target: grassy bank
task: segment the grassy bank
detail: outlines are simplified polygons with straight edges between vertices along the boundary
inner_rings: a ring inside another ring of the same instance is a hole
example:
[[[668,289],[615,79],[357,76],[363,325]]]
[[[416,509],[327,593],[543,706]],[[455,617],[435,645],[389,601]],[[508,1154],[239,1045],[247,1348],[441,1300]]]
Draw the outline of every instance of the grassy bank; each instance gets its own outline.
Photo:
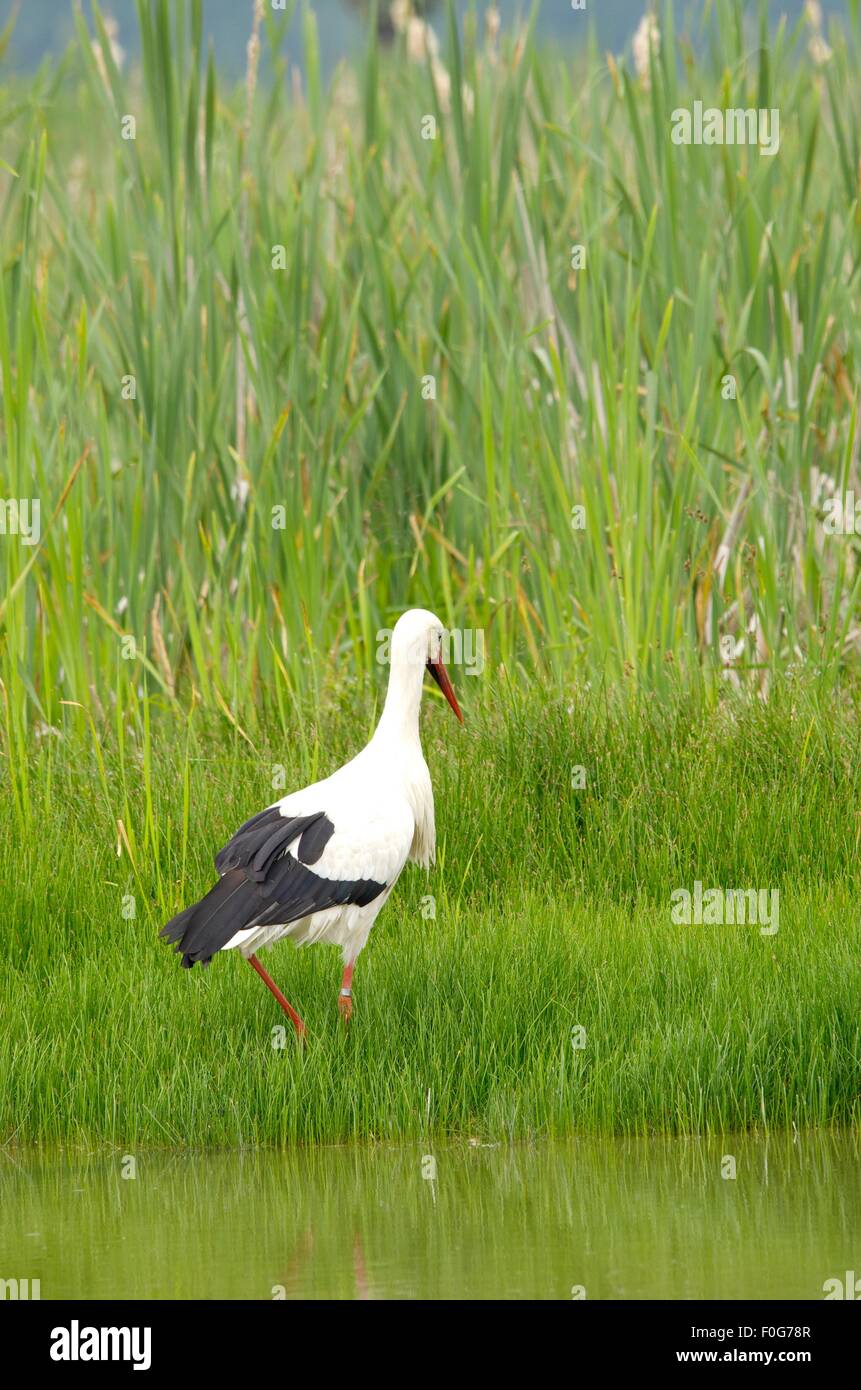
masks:
[[[244,88],[228,89],[205,50],[201,4],[140,3],[141,62],[120,69],[98,9],[64,59],[22,80],[0,65],[0,499],[41,504],[40,535],[0,534],[0,881],[3,901],[0,1138],[202,1145],[401,1136],[706,1131],[859,1121],[859,538],[824,528],[825,505],[860,489],[856,422],[859,342],[859,6],[811,53],[812,24],[767,29],[764,6],[703,6],[703,29],[677,33],[673,6],[660,6],[660,42],[647,66],[582,45],[575,56],[539,50],[530,31],[499,37],[450,22],[439,48],[369,49],[323,84],[312,6],[304,7],[302,75],[285,49],[285,19],[263,6]],[[281,1016],[251,971],[229,956],[188,975],[156,940],[158,926],[211,883],[213,853],[251,812],[332,769],[369,735],[381,686],[377,633],[413,604],[484,640],[484,672],[453,671],[468,724],[424,712],[438,809],[439,867],[429,880],[407,873],[357,969],[355,1026],[346,1040],[336,1026],[337,956],[282,947],[266,961],[310,1026],[307,1053],[270,1045]],[[672,112],[695,103],[780,110],[780,149],[673,144]],[[670,894],[695,886],[780,892],[779,930],[674,924]]]
[[[231,955],[188,973],[156,938],[157,928],[176,907],[211,884],[213,853],[243,817],[275,797],[270,778],[283,765],[289,786],[330,769],[364,733],[371,713],[359,693],[353,717],[334,711],[307,753],[276,738],[253,753],[239,736],[230,745],[200,725],[155,728],[148,744],[121,758],[111,738],[72,759],[61,741],[46,738],[30,779],[34,832],[21,839],[11,798],[0,798],[0,870],[4,887],[3,1027],[0,1031],[0,1135],[3,1139],[182,1145],[464,1135],[498,1138],[576,1132],[693,1132],[859,1122],[861,943],[857,914],[860,785],[857,713],[849,707],[817,711],[803,692],[776,690],[770,706],[647,703],[636,713],[611,712],[598,700],[529,702],[498,689],[495,715],[468,710],[464,731],[435,707],[425,713],[425,740],[436,788],[440,856],[431,878],[409,869],[380,919],[357,969],[355,1026],[345,1040],[335,1013],[340,955],[324,947],[298,953],[285,942],[265,962],[309,1023],[309,1048],[272,1048],[273,1030],[284,1018],[251,971]],[[707,887],[779,889],[779,931],[768,937],[751,925],[675,925],[669,895],[698,880]],[[571,790],[572,766],[585,768],[585,787]],[[573,1028],[585,1028],[584,1047],[572,1046]]]

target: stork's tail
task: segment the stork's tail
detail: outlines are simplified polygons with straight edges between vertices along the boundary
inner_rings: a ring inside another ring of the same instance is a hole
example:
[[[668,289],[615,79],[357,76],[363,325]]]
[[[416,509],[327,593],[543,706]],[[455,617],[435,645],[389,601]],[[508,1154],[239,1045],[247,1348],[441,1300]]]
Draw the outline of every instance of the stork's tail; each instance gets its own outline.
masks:
[[[199,961],[203,967],[208,965],[213,955],[224,946],[237,932],[247,925],[259,908],[249,889],[253,890],[244,869],[234,868],[225,873],[205,897],[170,920],[161,930],[160,936],[176,945],[176,950],[182,954],[182,967],[190,968]]]

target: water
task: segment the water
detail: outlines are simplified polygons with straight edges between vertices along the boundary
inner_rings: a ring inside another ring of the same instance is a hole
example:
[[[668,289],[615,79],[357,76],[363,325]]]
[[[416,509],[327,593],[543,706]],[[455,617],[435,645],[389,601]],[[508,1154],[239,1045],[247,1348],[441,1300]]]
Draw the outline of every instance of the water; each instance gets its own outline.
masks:
[[[861,1150],[858,1137],[820,1134],[767,1140],[581,1140],[535,1146],[434,1146],[427,1156],[420,1147],[356,1147],[280,1152],[138,1154],[136,1179],[122,1178],[123,1157],[0,1152],[0,1278],[40,1279],[42,1298],[519,1298],[570,1299],[577,1285],[592,1299],[822,1299],[824,1281],[861,1266]],[[736,1180],[721,1178],[723,1155],[736,1159]]]
[[[585,12],[572,12],[570,0],[542,0],[536,29],[540,39],[558,45],[574,45],[581,40],[590,23],[594,24],[600,45],[620,52],[629,41],[647,6],[645,0],[588,0]],[[20,9],[10,50],[12,62],[24,70],[33,69],[46,54],[60,54],[74,33],[73,4],[55,0],[29,0],[22,7],[13,0],[0,0],[0,30],[5,25],[14,7]],[[203,29],[206,44],[211,37],[220,69],[236,78],[245,68],[245,47],[250,29],[251,0],[203,0]],[[366,39],[361,5],[354,0],[314,0],[320,38],[321,56],[325,72],[330,72],[337,61],[360,51]],[[139,56],[135,0],[104,0],[101,9],[117,19],[121,44],[132,58]],[[504,27],[510,27],[530,11],[530,0],[496,0]],[[769,0],[769,14],[773,25],[784,14],[794,24],[802,12],[804,0]],[[694,32],[701,4],[677,0],[677,29],[682,30],[687,17],[695,17],[691,27]],[[301,24],[297,19],[292,26],[286,45],[291,62],[301,62]],[[845,17],[845,0],[821,0],[826,26],[832,16]],[[443,0],[430,7],[433,24],[442,33],[444,10]],[[745,7],[754,25],[758,9],[758,0],[749,0]],[[460,17],[469,9],[469,0],[455,0]],[[486,0],[478,0],[476,8],[480,16],[486,7]],[[85,12],[89,14],[90,4],[85,0]],[[380,0],[381,11],[387,0]]]

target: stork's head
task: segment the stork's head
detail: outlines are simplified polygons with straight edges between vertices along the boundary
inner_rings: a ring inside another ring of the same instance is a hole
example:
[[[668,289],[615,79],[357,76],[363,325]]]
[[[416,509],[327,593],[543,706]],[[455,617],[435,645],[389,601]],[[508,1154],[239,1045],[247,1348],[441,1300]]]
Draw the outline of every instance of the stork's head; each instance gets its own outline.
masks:
[[[442,658],[445,630],[443,625],[435,615],[424,609],[412,609],[403,614],[394,627],[391,643],[391,667],[402,667],[425,668],[434,679],[461,723],[463,718]]]

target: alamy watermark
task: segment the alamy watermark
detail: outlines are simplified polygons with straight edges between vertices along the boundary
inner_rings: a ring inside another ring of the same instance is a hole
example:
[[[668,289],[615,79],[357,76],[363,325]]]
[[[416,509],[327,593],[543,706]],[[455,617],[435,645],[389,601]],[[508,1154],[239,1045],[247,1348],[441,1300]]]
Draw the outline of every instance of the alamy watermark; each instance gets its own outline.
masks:
[[[856,498],[855,490],[849,489],[844,496],[835,496],[825,500],[822,524],[825,535],[861,535],[861,497]]]
[[[69,1327],[57,1326],[51,1332],[50,1357],[52,1361],[94,1361],[131,1362],[133,1371],[150,1369],[151,1363],[151,1327],[81,1326],[79,1320],[73,1319]]]
[[[672,127],[671,138],[675,145],[759,145],[760,156],[774,156],[778,152],[780,144],[779,109],[732,108],[724,110],[712,107],[704,108],[702,101],[695,101],[692,110],[688,108],[676,108],[671,114]]]
[[[440,655],[446,666],[465,668],[466,675],[477,676],[483,671],[485,662],[484,629],[448,629],[443,632]],[[376,662],[381,665],[390,664],[392,628],[379,629],[376,634]]]
[[[0,498],[0,536],[18,536],[24,545],[32,546],[38,544],[41,536],[40,521],[40,499],[5,499]]]
[[[710,888],[704,891],[702,882],[696,880],[692,892],[684,888],[675,889],[671,894],[671,919],[674,924],[697,925],[760,925],[760,935],[773,937],[779,929],[779,890]]]
[[[0,1278],[0,1301],[32,1300],[37,1301],[41,1298],[41,1286],[40,1279],[25,1278],[21,1279],[11,1278]]]
[[[822,1287],[826,1301],[836,1300],[861,1301],[861,1277],[856,1277],[855,1270],[846,1270],[845,1279],[841,1277],[832,1277],[825,1280]]]

